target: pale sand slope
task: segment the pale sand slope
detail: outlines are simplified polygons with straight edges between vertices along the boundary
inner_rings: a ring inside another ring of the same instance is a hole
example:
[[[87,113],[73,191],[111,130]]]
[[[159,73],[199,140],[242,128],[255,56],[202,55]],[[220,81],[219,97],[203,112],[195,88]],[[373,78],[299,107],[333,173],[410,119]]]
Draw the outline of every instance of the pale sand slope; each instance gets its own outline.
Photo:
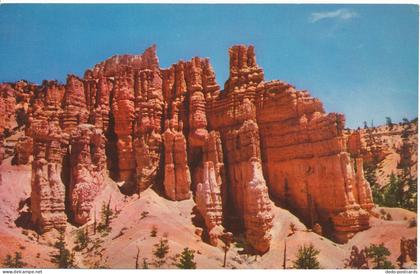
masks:
[[[110,234],[104,237],[98,233],[89,237],[104,240],[100,247],[102,259],[92,251],[76,252],[76,261],[79,267],[93,267],[94,262],[98,261],[112,268],[134,268],[138,246],[140,250],[139,261],[141,268],[143,258],[147,258],[150,264],[153,260],[153,247],[164,233],[168,234],[170,250],[168,257],[173,257],[187,247],[196,251],[195,258],[198,268],[220,268],[223,263],[223,249],[205,244],[195,233],[196,228],[192,221],[194,203],[192,199],[178,202],[170,201],[160,196],[152,188],[142,192],[140,196],[125,197],[119,193],[115,183],[109,179],[105,183],[105,188],[96,201],[97,218],[100,219],[99,213],[101,205],[111,197],[111,208],[120,212],[112,221]],[[292,267],[299,245],[313,243],[316,248],[320,250],[319,258],[322,268],[343,268],[345,259],[349,257],[351,246],[356,245],[362,248],[372,243],[385,243],[392,253],[391,259],[394,263],[399,255],[399,243],[401,237],[414,238],[416,234],[416,227],[408,228],[408,221],[403,217],[411,218],[417,214],[401,209],[384,209],[391,214],[394,221],[386,221],[371,217],[372,228],[359,233],[348,243],[344,245],[337,244],[312,232],[307,232],[305,226],[290,212],[273,205],[274,221],[272,246],[269,252],[260,257],[241,254],[242,248],[238,248],[233,244],[228,253],[227,268],[282,268],[284,252],[284,238],[289,232],[290,222],[294,223],[298,229],[296,233],[287,238],[287,267]],[[0,188],[0,215],[2,219],[0,223],[0,256],[2,260],[6,254],[16,251],[22,252],[25,261],[32,267],[50,267],[49,254],[53,249],[48,245],[53,243],[56,236],[54,232],[42,236],[38,244],[34,231],[25,230],[28,236],[22,234],[23,229],[15,226],[14,221],[18,216],[18,202],[30,196],[30,166],[10,166],[10,158],[0,166],[1,181]],[[76,227],[69,225],[65,235],[69,247],[72,249]],[[158,227],[158,237],[151,237],[149,233],[154,225]],[[173,267],[173,260],[169,259],[164,267]],[[149,212],[147,217],[141,218],[142,212]],[[91,235],[93,230],[91,222],[88,226]],[[36,253],[40,253],[40,258],[36,258]],[[25,248],[19,249],[19,245]]]

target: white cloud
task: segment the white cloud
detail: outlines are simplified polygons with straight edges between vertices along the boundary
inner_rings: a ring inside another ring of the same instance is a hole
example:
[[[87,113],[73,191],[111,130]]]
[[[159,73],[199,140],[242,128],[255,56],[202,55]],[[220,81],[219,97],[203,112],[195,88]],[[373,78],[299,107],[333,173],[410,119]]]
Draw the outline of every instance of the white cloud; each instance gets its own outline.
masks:
[[[359,17],[357,13],[348,9],[338,9],[338,10],[326,12],[314,12],[310,15],[309,22],[314,23],[324,19],[330,19],[347,20],[351,19],[355,17]]]

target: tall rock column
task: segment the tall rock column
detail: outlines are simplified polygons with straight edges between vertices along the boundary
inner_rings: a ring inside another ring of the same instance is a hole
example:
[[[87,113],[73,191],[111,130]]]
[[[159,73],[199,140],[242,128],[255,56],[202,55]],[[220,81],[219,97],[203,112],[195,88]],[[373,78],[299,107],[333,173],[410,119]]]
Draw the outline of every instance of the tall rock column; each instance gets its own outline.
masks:
[[[245,190],[244,205],[245,203],[244,211],[245,213],[244,220],[246,231],[246,238],[254,249],[261,253],[264,253],[268,251],[270,247],[271,235],[270,231],[273,225],[272,220],[273,220],[273,216],[271,212],[271,206],[268,194],[268,189],[266,185],[262,171],[261,162],[258,158],[253,158],[249,161],[252,167],[251,180],[246,186]]]
[[[66,151],[68,143],[68,135],[62,132],[59,126],[58,117],[54,117],[50,116],[51,121],[43,120],[33,125],[34,151],[34,159],[32,165],[32,174],[31,185],[32,189],[31,196],[31,200],[32,222],[37,225],[40,232],[48,231],[52,228],[60,229],[66,226],[67,217],[65,213],[65,186],[61,178],[63,160],[64,152]]]
[[[267,252],[270,246],[272,222],[273,216],[271,212],[271,207],[266,184],[262,171],[260,151],[259,134],[258,124],[255,121],[255,106],[246,98],[239,107],[236,118],[240,120],[244,120],[239,129],[234,129],[228,130],[225,137],[227,150],[229,182],[230,182],[229,190],[236,210],[244,223],[246,238],[254,249],[259,253],[263,253]]]
[[[106,168],[105,147],[105,139],[101,130],[92,125],[86,124],[80,124],[71,135],[71,156],[70,160],[71,168],[71,175],[69,193],[68,193],[71,203],[71,208],[73,215],[73,221],[80,225],[85,224],[89,219],[90,212],[92,207],[92,202],[99,192],[103,183]]]
[[[186,145],[186,140],[182,132],[182,122],[176,123],[172,120],[166,122],[166,129],[163,135],[165,156],[164,169],[164,188],[166,196],[170,199],[178,201],[188,199],[191,197],[190,187],[191,183],[191,178],[187,160]]]
[[[119,77],[116,79],[114,99],[112,109],[115,120],[115,126],[114,130],[118,137],[117,145],[118,155],[119,179],[122,181],[128,180],[133,176],[135,168],[135,163],[133,149],[133,137],[132,139],[134,116],[135,112],[134,105],[134,95],[132,81],[131,77],[125,75]]]
[[[206,140],[203,150],[204,150],[203,165],[203,179],[197,185],[195,196],[197,207],[205,222],[211,245],[217,246],[219,240],[223,233],[224,229],[222,225],[223,219],[223,200],[222,192],[225,185],[225,179],[223,157],[220,137],[219,132],[211,131]]]
[[[89,113],[87,107],[86,100],[86,96],[84,90],[84,84],[82,80],[72,74],[67,77],[67,82],[65,87],[64,100],[63,104],[64,110],[61,123],[62,123],[62,127],[66,132],[70,134],[73,129],[77,127],[78,124],[83,123],[87,123],[89,118]]]
[[[190,147],[199,147],[203,146],[205,141],[208,134],[207,128],[207,120],[205,110],[205,100],[203,92],[202,74],[201,63],[201,58],[194,58],[192,61],[187,63],[188,74],[187,87],[190,93],[189,104],[189,134],[188,139]]]
[[[139,192],[144,190],[148,187],[153,184],[157,177],[162,149],[162,143],[161,130],[164,105],[162,91],[162,79],[158,72],[154,70],[143,70],[136,74],[135,83],[135,104],[136,118],[134,138],[134,146],[136,165],[136,173],[137,189]]]

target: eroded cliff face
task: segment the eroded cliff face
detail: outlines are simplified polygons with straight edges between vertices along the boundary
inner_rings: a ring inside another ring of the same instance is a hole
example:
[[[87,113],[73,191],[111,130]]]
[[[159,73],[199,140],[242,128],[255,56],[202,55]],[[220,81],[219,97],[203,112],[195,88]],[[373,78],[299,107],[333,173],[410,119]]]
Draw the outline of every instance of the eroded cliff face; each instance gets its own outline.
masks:
[[[369,212],[373,206],[370,188],[363,175],[363,157],[357,152],[362,146],[361,136],[344,134],[344,115],[335,113],[326,114],[321,103],[306,91],[296,90],[292,85],[279,81],[265,82],[263,70],[257,64],[253,46],[238,45],[229,49],[230,74],[222,92],[215,80],[215,75],[208,59],[195,57],[189,61],[181,61],[167,69],[160,69],[154,45],[141,55],[114,56],[86,71],[83,79],[70,74],[65,85],[50,80],[31,88],[22,101],[27,103],[22,108],[27,117],[26,136],[16,148],[17,164],[27,164],[33,159],[31,207],[33,220],[42,231],[65,226],[69,216],[79,226],[89,221],[93,200],[100,191],[103,178],[107,172],[117,181],[131,182],[132,191],[139,193],[154,184],[168,199],[176,201],[193,198],[203,221],[210,244],[218,245],[222,236],[230,229],[244,233],[246,239],[258,254],[269,251],[273,218],[270,197],[302,218],[308,226],[323,226],[322,230],[337,241],[344,242],[357,232],[369,227]],[[2,83],[3,92],[0,102],[0,115],[7,116],[18,93],[17,87]],[[3,132],[13,123],[3,119],[0,128]]]

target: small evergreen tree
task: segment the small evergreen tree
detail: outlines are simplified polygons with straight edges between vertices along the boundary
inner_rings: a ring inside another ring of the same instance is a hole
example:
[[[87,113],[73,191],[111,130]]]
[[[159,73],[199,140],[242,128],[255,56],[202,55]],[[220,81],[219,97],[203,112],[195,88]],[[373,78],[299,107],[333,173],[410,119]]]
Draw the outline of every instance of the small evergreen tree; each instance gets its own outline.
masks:
[[[114,213],[112,209],[111,208],[111,198],[110,196],[108,203],[103,202],[101,210],[101,222],[98,227],[98,231],[110,231],[110,222],[112,218]]]
[[[393,207],[403,207],[403,205],[405,198],[404,183],[399,176],[396,176],[393,172],[390,177],[390,181],[388,185],[384,188],[384,197],[383,204],[384,206]]]
[[[194,254],[195,252],[186,247],[180,255],[179,263],[176,264],[177,267],[181,269],[196,269],[196,264],[194,261]]]
[[[22,261],[22,254],[19,252],[15,252],[15,256],[13,258],[9,253],[6,257],[3,262],[3,266],[6,268],[22,268],[26,266],[27,265],[26,263]]]
[[[319,255],[320,251],[314,248],[313,243],[308,246],[305,245],[300,247],[298,251],[297,258],[294,262],[294,268],[301,269],[319,269],[320,267],[319,260],[318,262],[317,256]]]
[[[364,128],[365,129],[369,128],[368,127],[368,125],[366,121],[363,122]]]
[[[166,256],[169,252],[169,247],[167,238],[160,238],[160,242],[154,245],[155,249],[154,248],[153,254],[156,258],[155,262],[154,263],[156,267],[161,267],[166,261]]]
[[[69,251],[66,247],[65,237],[64,234],[64,230],[60,230],[59,233],[60,233],[57,241],[54,245],[54,247],[57,251],[52,254],[51,257],[51,262],[55,264],[59,268],[75,268],[74,258],[74,254]]]
[[[387,260],[387,257],[391,254],[389,250],[385,247],[383,243],[379,245],[372,244],[367,250],[367,254],[368,258],[372,259],[374,263],[375,264],[373,268],[376,269],[391,269],[395,268],[390,261]]]
[[[367,253],[366,248],[359,250],[360,249],[356,246],[352,246],[351,253],[349,258],[345,260],[345,267],[347,267],[355,269],[368,269]]]
[[[386,124],[391,130],[393,128],[393,124],[391,118],[390,117],[386,117]]]
[[[157,235],[158,230],[156,226],[154,224],[150,233],[151,238],[152,237],[156,237]]]
[[[76,246],[75,249],[79,251],[82,250],[87,247],[88,244],[90,240],[89,237],[88,232],[83,229],[81,229],[76,232],[76,238],[75,242]]]

